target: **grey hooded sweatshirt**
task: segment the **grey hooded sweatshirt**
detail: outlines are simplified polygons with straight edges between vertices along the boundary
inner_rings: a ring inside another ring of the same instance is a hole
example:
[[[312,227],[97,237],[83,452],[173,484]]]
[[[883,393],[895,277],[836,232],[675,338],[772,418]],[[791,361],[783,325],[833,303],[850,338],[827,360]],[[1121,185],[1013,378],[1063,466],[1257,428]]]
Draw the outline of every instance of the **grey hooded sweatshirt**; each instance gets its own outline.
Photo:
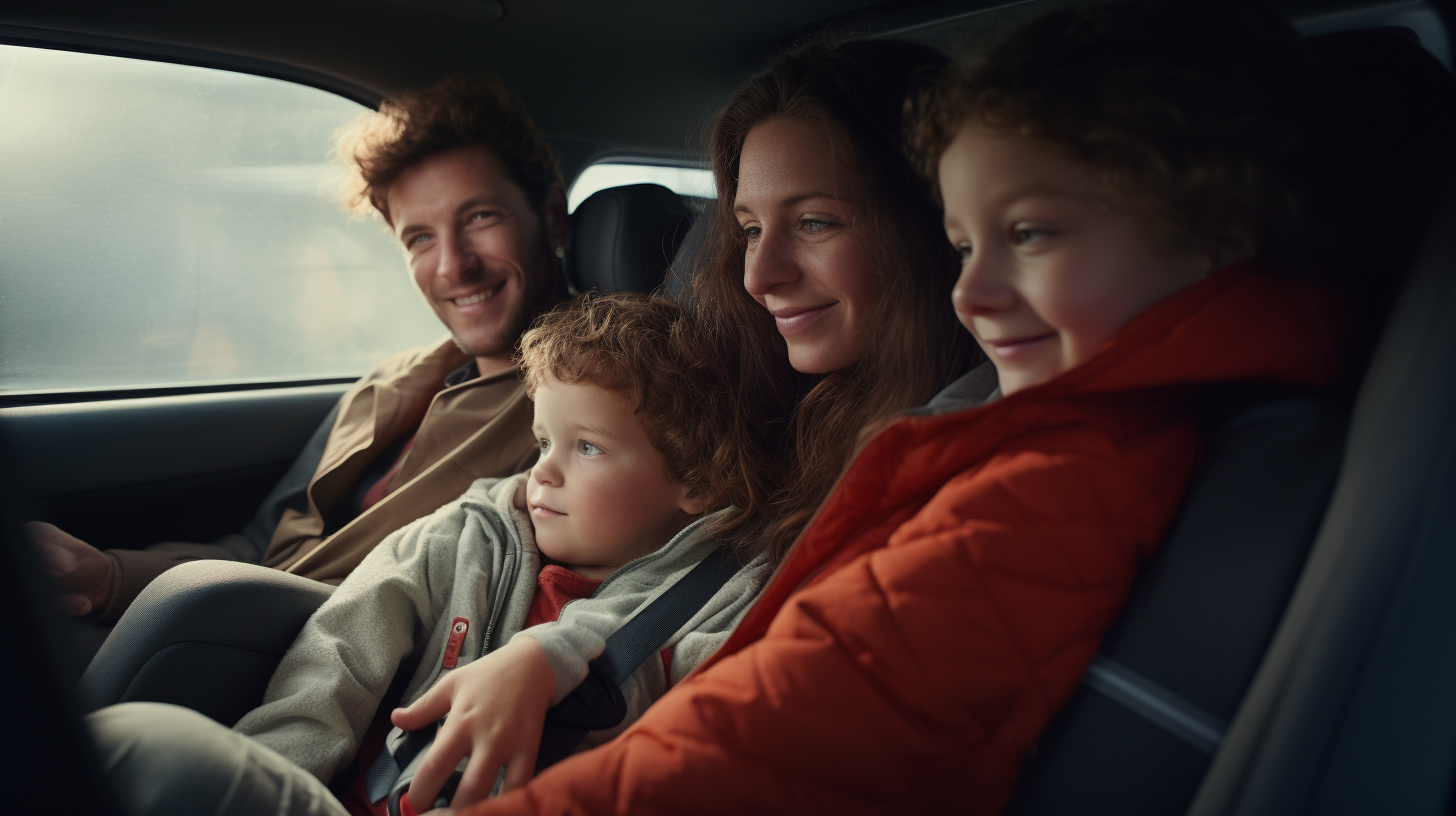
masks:
[[[529,610],[541,564],[529,517],[513,505],[513,496],[527,474],[477,481],[457,500],[391,534],[373,550],[307,622],[269,681],[263,704],[240,720],[234,728],[282,754],[326,784],[354,757],[383,697],[400,669],[410,673],[401,704],[410,704],[447,674],[504,643],[520,632]],[[705,531],[712,515],[696,520],[658,550],[620,567],[593,594],[592,612],[570,627],[545,624],[528,630],[545,648],[557,678],[557,701],[582,681],[605,636],[684,575],[718,545]],[[753,601],[772,568],[762,555],[740,570],[665,646],[672,647],[670,674],[674,684],[722,644]],[[622,687],[629,711],[621,726],[589,734],[583,748],[605,741],[631,723],[668,688],[659,661],[649,660]],[[444,668],[451,636],[458,631],[461,636],[454,668]]]

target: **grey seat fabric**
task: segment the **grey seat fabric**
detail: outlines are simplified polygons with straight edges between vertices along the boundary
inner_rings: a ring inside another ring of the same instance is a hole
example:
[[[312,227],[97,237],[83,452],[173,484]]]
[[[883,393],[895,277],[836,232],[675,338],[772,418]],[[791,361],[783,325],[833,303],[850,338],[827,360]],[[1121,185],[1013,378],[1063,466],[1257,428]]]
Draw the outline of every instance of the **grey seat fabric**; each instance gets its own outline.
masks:
[[[1041,740],[1037,755],[1025,767],[1009,814],[1154,814],[1182,812],[1194,794],[1268,644],[1321,521],[1341,460],[1346,413],[1340,396],[1239,397],[1211,437],[1204,462],[1162,547],[1145,567],[1124,611],[1107,634],[1092,670]]]
[[[668,267],[693,220],[693,209],[684,198],[657,184],[639,184],[609,188],[596,192],[579,205],[572,217],[571,233],[565,245],[567,277],[572,288],[579,292],[595,289],[606,292],[652,292],[662,283]]]
[[[176,566],[153,581],[127,610],[82,677],[77,689],[84,708],[91,711],[114,703],[138,701],[171,703],[194,709],[229,727],[259,703],[276,665],[309,616],[331,595],[334,587],[258,565],[224,561],[198,561]]]

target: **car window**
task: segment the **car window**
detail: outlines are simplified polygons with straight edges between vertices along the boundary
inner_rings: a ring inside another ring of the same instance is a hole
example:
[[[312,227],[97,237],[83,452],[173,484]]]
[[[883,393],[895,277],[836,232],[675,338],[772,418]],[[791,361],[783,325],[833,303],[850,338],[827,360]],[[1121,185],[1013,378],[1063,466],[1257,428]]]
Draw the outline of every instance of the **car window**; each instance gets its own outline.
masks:
[[[0,46],[0,272],[0,392],[55,391],[356,377],[384,354],[441,338],[442,328],[412,289],[395,243],[376,218],[350,218],[337,199],[343,171],[329,161],[333,133],[367,108],[326,91],[269,78],[178,64],[14,46]]]
[[[574,212],[578,205],[592,194],[600,190],[618,186],[647,183],[659,184],[678,194],[701,198],[715,198],[716,193],[711,170],[693,167],[635,164],[614,162],[605,162],[588,166],[578,176],[568,192],[568,212]]]

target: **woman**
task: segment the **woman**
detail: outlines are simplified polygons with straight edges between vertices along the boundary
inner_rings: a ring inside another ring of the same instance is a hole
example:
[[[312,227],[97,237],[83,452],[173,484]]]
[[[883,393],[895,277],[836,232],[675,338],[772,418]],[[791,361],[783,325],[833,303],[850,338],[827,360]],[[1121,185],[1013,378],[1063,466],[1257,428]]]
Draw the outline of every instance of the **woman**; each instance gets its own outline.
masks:
[[[770,70],[739,92],[717,116],[710,148],[719,195],[700,260],[687,283],[686,306],[725,346],[722,353],[739,365],[739,405],[772,437],[767,444],[780,451],[782,482],[772,486],[771,507],[758,516],[765,529],[762,542],[775,561],[781,559],[840,474],[866,429],[926,400],[985,359],[974,343],[959,327],[946,297],[958,270],[927,185],[908,160],[903,142],[904,99],[947,67],[948,59],[935,49],[908,42],[871,40],[808,47],[780,58]],[[995,386],[988,366],[977,384],[982,398]]]

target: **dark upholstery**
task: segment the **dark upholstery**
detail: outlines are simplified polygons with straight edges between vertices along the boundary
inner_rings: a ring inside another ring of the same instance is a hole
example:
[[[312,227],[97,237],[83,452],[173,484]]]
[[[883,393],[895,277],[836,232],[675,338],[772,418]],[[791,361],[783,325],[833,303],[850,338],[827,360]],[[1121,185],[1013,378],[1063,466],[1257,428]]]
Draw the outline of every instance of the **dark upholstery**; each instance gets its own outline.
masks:
[[[1348,452],[1330,508],[1324,509],[1344,448],[1338,402],[1294,399],[1253,406],[1214,436],[1206,463],[1163,550],[1150,562],[1082,687],[1054,721],[1023,773],[1010,813],[1170,813],[1225,814],[1435,812],[1430,786],[1417,784],[1408,768],[1386,768],[1391,782],[1380,785],[1352,761],[1343,777],[1324,772],[1322,783],[1352,789],[1338,798],[1315,793],[1313,757],[1324,755],[1328,729],[1311,711],[1336,721],[1353,673],[1390,674],[1373,663],[1361,668],[1357,651],[1370,640],[1376,601],[1388,603],[1400,561],[1410,549],[1433,544],[1405,539],[1420,509],[1418,497],[1392,495],[1412,484],[1439,491],[1434,452],[1450,437],[1456,347],[1451,340],[1455,217],[1435,222],[1434,244],[1422,242],[1456,154],[1456,82],[1404,29],[1385,28],[1326,35],[1309,41],[1311,52],[1333,82],[1351,114],[1346,138],[1356,160],[1349,172],[1344,246],[1351,267],[1364,276],[1354,284],[1363,326],[1377,330],[1423,245],[1427,256],[1390,323],[1355,410]],[[1387,746],[1405,729],[1426,733],[1432,758],[1448,773],[1456,764],[1455,705],[1443,732],[1406,723],[1387,730]],[[1182,712],[1206,740],[1148,714],[1148,704]],[[1351,737],[1349,756],[1378,761],[1381,742]],[[1153,691],[1152,703],[1118,688],[1117,672]],[[1316,630],[1327,638],[1322,655],[1299,653]],[[1400,785],[1416,810],[1390,806],[1388,796]],[[1456,586],[1456,553],[1441,570],[1448,586]],[[1456,658],[1438,676],[1456,684]],[[1446,409],[1439,419],[1422,406],[1434,399]],[[1282,721],[1287,729],[1276,739],[1263,730]],[[1297,694],[1283,686],[1294,675],[1305,684]],[[1369,406],[1377,401],[1386,412],[1379,420]],[[1386,756],[1412,757],[1405,748]],[[1313,656],[1321,669],[1302,666]]]
[[[1149,685],[1141,690],[1180,702],[1219,735],[1233,716],[1269,642],[1321,520],[1339,467],[1346,415],[1338,398],[1292,396],[1247,400],[1212,434],[1204,463],[1167,538],[1143,572],[1118,622],[1107,632],[1099,658]],[[1127,704],[1084,682],[1041,740],[1036,758],[1026,764],[1010,814],[1116,813],[1121,814],[1179,813],[1190,801],[1212,758],[1213,740],[1192,740],[1132,709]]]
[[[672,298],[678,298],[686,288],[687,283],[696,272],[705,242],[707,230],[714,216],[718,203],[716,199],[698,199],[695,206],[699,211],[691,226],[679,245],[662,291],[665,296]]]
[[[1278,814],[1449,814],[1456,755],[1456,524],[1456,242],[1456,179],[1447,178],[1448,195],[1375,356],[1353,411],[1345,462],[1324,525],[1266,657],[1189,812],[1198,816],[1274,816]]]
[[[581,203],[573,214],[570,235],[565,246],[568,281],[576,292],[594,289],[606,292],[652,292],[662,283],[669,264],[692,223],[692,209],[684,198],[657,184],[636,184],[599,190]]]
[[[192,708],[228,726],[259,704],[276,664],[314,610],[330,596],[334,587],[261,566],[227,561],[199,561],[176,566],[151,583],[123,615],[81,679],[78,690],[84,709],[92,710],[119,702],[144,701],[172,703]]]

